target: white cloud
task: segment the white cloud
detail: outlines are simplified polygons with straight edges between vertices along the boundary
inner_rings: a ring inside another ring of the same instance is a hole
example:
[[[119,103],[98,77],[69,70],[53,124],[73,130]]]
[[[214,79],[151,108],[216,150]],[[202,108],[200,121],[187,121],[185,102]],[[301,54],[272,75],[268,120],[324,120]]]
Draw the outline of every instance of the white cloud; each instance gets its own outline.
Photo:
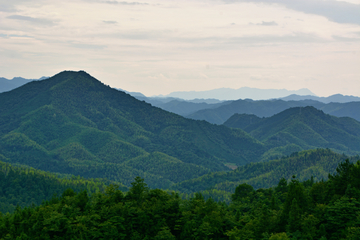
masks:
[[[340,24],[334,21],[330,21],[322,14],[313,14],[297,9],[298,0],[294,0],[291,6],[284,1],[274,0],[271,5],[257,1],[237,1],[233,4],[219,0],[194,0],[172,1],[166,0],[113,2],[110,4],[100,0],[28,1],[0,1],[0,8],[5,5],[12,10],[0,14],[0,76],[9,78],[20,76],[34,79],[45,75],[49,76],[66,69],[78,70],[83,69],[107,84],[130,91],[142,92],[147,95],[166,94],[173,91],[190,90],[206,90],[223,87],[239,88],[244,86],[266,88],[286,88],[290,90],[308,88],[318,95],[328,95],[337,92],[345,81],[352,86],[342,94],[360,95],[359,70],[360,26],[356,24]],[[309,0],[304,0],[304,4],[310,9]],[[253,80],[261,75],[260,81]]]
[[[134,5],[149,5],[148,3],[136,2],[130,2],[120,1],[122,2],[116,1],[103,1],[101,2],[109,4],[122,5],[131,5],[129,6]]]
[[[116,24],[118,22],[116,21],[103,21],[103,23],[110,24]]]
[[[228,3],[245,2],[263,3],[270,4],[278,4],[283,5],[290,9],[303,12],[309,14],[314,14],[326,17],[327,18],[332,21],[340,23],[347,23],[360,24],[360,5],[349,2],[341,1],[329,0],[323,1],[325,0],[266,0],[223,0]]]
[[[35,18],[27,16],[19,15],[11,15],[6,18],[11,19],[18,20],[28,22],[34,24],[40,25],[44,25],[51,26],[55,24],[52,20],[48,19],[40,18]]]
[[[278,24],[274,21],[268,22],[262,21],[262,23],[259,23],[255,25],[268,26],[278,26]]]

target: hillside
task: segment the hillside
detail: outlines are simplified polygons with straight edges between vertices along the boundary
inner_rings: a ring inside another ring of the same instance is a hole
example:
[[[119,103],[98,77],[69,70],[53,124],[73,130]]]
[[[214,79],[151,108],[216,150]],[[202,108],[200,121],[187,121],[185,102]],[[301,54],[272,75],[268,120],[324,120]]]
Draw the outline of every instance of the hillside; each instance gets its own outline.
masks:
[[[77,72],[65,71],[43,81],[34,81],[12,91],[0,94],[0,161],[19,163],[47,171],[72,174],[94,178],[103,177],[129,185],[136,175],[145,178],[149,186],[166,188],[174,183],[206,174],[212,171],[227,170],[226,163],[234,163],[240,165],[259,160],[261,156],[266,150],[263,144],[252,138],[242,130],[213,125],[203,121],[194,121],[165,111],[138,100],[123,92],[110,88],[83,71]]]
[[[360,193],[360,161],[353,163],[345,161],[338,165],[334,174],[329,174],[329,180],[316,182],[312,179],[302,182],[294,176],[289,182],[283,178],[278,180],[277,186],[273,188],[255,190],[252,186],[245,183],[238,185],[230,194],[229,205],[222,202],[217,202],[212,199],[205,199],[201,193],[197,193],[190,199],[181,199],[177,193],[164,191],[159,189],[149,189],[143,179],[137,177],[128,192],[124,193],[112,185],[103,192],[94,193],[90,198],[86,190],[77,193],[68,188],[61,196],[54,197],[39,206],[33,206],[25,208],[18,208],[11,214],[0,214],[0,239],[127,239],[171,240],[206,239],[227,240],[252,239],[256,240],[297,239],[303,239],[358,240],[360,231],[359,223]]]
[[[293,101],[275,100],[267,100],[255,101],[247,99],[245,100],[241,100],[233,101],[228,104],[218,107],[210,109],[203,109],[188,115],[186,117],[197,120],[204,120],[214,124],[222,124],[232,116],[237,113],[240,114],[253,114],[259,117],[269,117],[281,112],[289,108],[296,107],[301,107],[312,106],[329,114],[338,117],[350,117],[360,121],[360,102],[352,102],[340,103],[332,102],[326,104],[318,101],[310,100]]]
[[[215,194],[218,191],[233,192],[239,184],[247,183],[256,189],[261,188],[267,188],[276,186],[281,178],[285,178],[289,182],[294,174],[301,181],[309,180],[312,176],[314,181],[326,180],[328,177],[328,173],[334,173],[338,164],[349,158],[350,160],[350,162],[355,162],[360,159],[359,155],[351,158],[345,155],[336,153],[328,149],[315,149],[294,153],[290,156],[275,160],[264,162],[253,163],[238,167],[236,170],[229,172],[221,172],[211,173],[198,178],[184,181],[172,186],[172,189],[182,192],[189,193],[200,191],[211,192],[214,190]]]
[[[290,154],[291,152],[316,148],[328,148],[340,152],[344,152],[351,155],[359,153],[360,149],[360,123],[354,119],[348,118],[338,118],[327,114],[312,107],[296,108],[288,109],[280,113],[268,118],[257,118],[253,116],[235,115],[223,124],[229,127],[237,127],[241,128],[257,139],[262,142],[270,149],[264,156],[271,156],[278,157],[282,154]],[[248,118],[254,119],[250,123]]]
[[[47,201],[55,195],[60,196],[66,189],[70,188],[77,192],[87,190],[89,194],[97,192],[104,191],[107,185],[115,183],[104,179],[86,179],[69,175],[62,175],[61,177],[57,174],[42,171],[24,166],[16,166],[0,161],[0,213],[12,212],[15,210],[16,206],[23,207],[34,205],[40,205],[43,201]],[[116,183],[123,191],[128,189],[120,183]]]

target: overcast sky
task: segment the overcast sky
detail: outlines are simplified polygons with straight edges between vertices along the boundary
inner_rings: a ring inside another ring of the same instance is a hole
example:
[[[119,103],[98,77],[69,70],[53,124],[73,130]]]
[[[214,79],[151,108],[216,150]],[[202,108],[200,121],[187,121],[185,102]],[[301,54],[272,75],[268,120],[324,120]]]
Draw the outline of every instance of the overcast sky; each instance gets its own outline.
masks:
[[[19,76],[26,78],[39,78],[43,76],[52,76],[63,70],[84,70],[104,83],[114,87],[143,93],[148,96],[170,93],[174,91],[207,90],[224,87],[235,89],[245,87],[297,90],[306,87],[318,96],[327,96],[337,93],[360,96],[360,0],[336,1],[332,0],[158,0],[133,2],[129,1],[97,0],[0,0],[0,77],[11,78]]]

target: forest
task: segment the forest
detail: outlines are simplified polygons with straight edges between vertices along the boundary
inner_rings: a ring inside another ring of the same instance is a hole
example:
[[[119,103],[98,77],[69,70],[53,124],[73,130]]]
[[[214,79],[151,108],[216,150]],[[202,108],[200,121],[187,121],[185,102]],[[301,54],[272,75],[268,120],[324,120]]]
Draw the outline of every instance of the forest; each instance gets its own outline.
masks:
[[[21,164],[41,170],[90,178],[104,178],[121,183],[128,187],[136,176],[146,179],[147,184],[152,188],[168,189],[183,182],[207,176],[215,172],[225,172],[251,164],[260,163],[289,156],[295,152],[319,148],[327,148],[336,153],[345,153],[350,156],[360,154],[360,123],[353,119],[332,117],[314,108],[291,108],[270,118],[258,119],[254,117],[250,125],[239,124],[245,129],[238,128],[239,121],[249,123],[248,119],[234,119],[233,124],[228,126],[212,124],[207,122],[188,119],[142,102],[125,93],[109,87],[83,71],[65,71],[45,80],[34,81],[8,92],[0,93],[0,161],[12,164]],[[324,176],[324,172],[332,172],[336,167],[332,165],[333,169],[319,170],[313,177]]]
[[[132,182],[129,191],[125,192],[121,191],[117,185],[111,184],[101,191],[91,194],[87,190],[75,191],[69,187],[59,196],[55,196],[38,206],[16,207],[14,213],[0,214],[0,239],[185,239],[229,239],[233,240],[242,239],[323,239],[335,240],[344,239],[356,240],[360,238],[360,160],[353,164],[346,160],[339,164],[334,174],[329,174],[328,181],[315,181],[311,179],[304,181],[299,181],[294,175],[289,182],[282,178],[275,187],[254,189],[251,185],[245,183],[238,185],[232,194],[230,203],[216,202],[211,198],[205,199],[201,193],[196,193],[191,199],[181,199],[178,193],[149,188],[142,178],[138,177]]]
[[[312,107],[292,108],[268,118],[244,115],[235,115],[224,126],[188,119],[142,102],[123,92],[110,88],[83,71],[77,72],[65,71],[45,80],[31,82],[11,91],[0,94],[0,239],[232,239],[359,239],[360,235],[360,187],[359,137],[360,133],[360,123],[353,119],[332,117]]]

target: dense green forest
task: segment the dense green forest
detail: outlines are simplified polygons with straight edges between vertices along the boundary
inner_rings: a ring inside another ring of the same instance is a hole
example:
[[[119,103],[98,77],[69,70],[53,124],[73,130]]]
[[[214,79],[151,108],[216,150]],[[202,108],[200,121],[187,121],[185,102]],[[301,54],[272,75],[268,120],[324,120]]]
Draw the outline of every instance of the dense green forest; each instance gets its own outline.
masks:
[[[347,159],[351,162],[355,162],[360,158],[359,156],[349,157],[343,154],[339,154],[327,149],[316,149],[314,150],[310,150],[292,153],[290,156],[275,160],[265,162],[253,163],[238,167],[235,171],[214,172],[197,178],[186,180],[172,186],[171,189],[186,193],[192,193],[200,191],[214,192],[215,196],[217,191],[227,192],[228,193],[233,192],[238,185],[244,183],[252,185],[255,189],[262,188],[269,188],[275,186],[280,178],[285,178],[288,182],[295,174],[300,182],[313,178],[315,182],[328,179],[328,173],[334,173],[338,164]]]
[[[83,71],[77,72],[65,71],[45,80],[31,82],[11,91],[0,94],[0,161],[21,164],[45,171],[76,175],[88,178],[104,178],[121,183],[129,187],[136,176],[144,178],[150,187],[167,189],[186,180],[198,178],[217,171],[225,171],[251,163],[280,158],[298,151],[317,148],[328,148],[351,155],[357,154],[360,150],[360,123],[350,118],[337,118],[305,108],[301,114],[290,109],[295,114],[280,113],[286,117],[276,125],[271,123],[271,119],[250,119],[251,124],[243,129],[236,129],[188,119],[152,106],[136,99],[123,92],[110,88]],[[262,127],[254,128],[261,123]]]
[[[78,193],[69,188],[63,192],[61,196],[56,196],[38,206],[24,207],[17,207],[13,214],[0,214],[0,239],[150,239],[229,239],[233,240],[242,239],[274,240],[279,239],[323,239],[336,240],[347,239],[354,240],[360,238],[360,161],[353,163],[346,160],[339,164],[334,174],[329,174],[328,181],[316,181],[312,179],[301,182],[294,175],[289,182],[285,178],[279,179],[277,186],[273,188],[261,188],[256,190],[250,185],[244,183],[237,186],[231,196],[231,204],[216,202],[211,198],[205,200],[201,193],[196,193],[192,199],[182,200],[176,192],[169,193],[159,189],[149,189],[142,178],[137,177],[128,192],[124,193],[114,185],[110,185],[103,191],[89,195],[88,191],[84,190]]]
[[[359,157],[347,157],[346,155],[335,153],[326,149],[317,149],[294,153],[288,157],[267,162],[253,163],[240,167],[233,171],[227,171],[210,173],[198,178],[188,179],[177,184],[170,185],[167,189],[168,192],[175,190],[182,199],[189,199],[194,197],[197,192],[201,193],[205,199],[212,198],[213,200],[227,203],[231,203],[231,195],[239,184],[247,183],[256,189],[273,187],[277,185],[280,178],[290,181],[293,175],[296,175],[299,181],[304,181],[312,178],[315,181],[327,180],[329,172],[334,173],[338,164],[347,159],[352,163],[359,159]],[[63,174],[56,174],[35,169],[24,166],[14,166],[0,161],[1,172],[0,195],[2,200],[0,206],[0,211],[4,213],[13,211],[17,205],[24,207],[33,204],[38,205],[44,200],[50,199],[53,194],[60,195],[66,188],[70,187],[77,192],[86,189],[89,194],[104,190],[107,185],[112,184],[118,184],[123,192],[128,189],[122,183],[110,181],[105,179],[85,179],[78,176]],[[162,171],[166,174],[167,165],[163,166],[157,165],[155,159],[153,165],[139,160],[133,164],[138,164],[149,172],[154,171]],[[179,174],[184,174],[179,171]]]
[[[260,160],[261,156],[266,150],[265,146],[242,130],[210,124],[204,121],[194,121],[160,109],[138,100],[123,92],[110,88],[83,71],[77,72],[65,71],[45,80],[31,82],[11,91],[0,94],[0,160],[9,163],[19,163],[46,171],[77,175],[89,178],[104,178],[122,183],[128,187],[136,175],[145,178],[150,187],[166,188],[175,183],[201,176],[210,172],[229,170],[225,163],[231,162],[240,165]]]
[[[192,120],[159,109],[103,84],[84,72],[62,72],[46,80],[32,82],[12,91],[0,94],[0,239],[251,239],[360,239],[360,156],[348,157],[344,153],[356,155],[360,150],[360,123],[353,119],[333,117],[311,107],[301,108],[291,108],[269,118],[259,118],[254,115],[235,116],[228,121],[227,126]]]
[[[17,206],[22,207],[41,204],[44,200],[48,200],[55,195],[59,195],[68,188],[70,188],[77,192],[85,190],[90,194],[97,192],[103,192],[109,184],[114,184],[114,182],[104,179],[85,179],[78,176],[68,175],[63,175],[55,174],[23,166],[15,166],[0,161],[0,212],[6,213],[7,212],[13,212]],[[128,188],[120,183],[116,183],[122,191],[126,191]]]
[[[340,118],[329,115],[312,107],[298,107],[294,108],[290,108],[273,116],[266,118],[259,118],[253,115],[238,114],[234,115],[223,124],[233,128],[241,128],[255,138],[263,143],[269,150],[263,154],[263,160],[274,159],[298,151],[317,148],[327,148],[350,155],[357,155],[360,151],[360,122],[350,118],[344,117]]]

